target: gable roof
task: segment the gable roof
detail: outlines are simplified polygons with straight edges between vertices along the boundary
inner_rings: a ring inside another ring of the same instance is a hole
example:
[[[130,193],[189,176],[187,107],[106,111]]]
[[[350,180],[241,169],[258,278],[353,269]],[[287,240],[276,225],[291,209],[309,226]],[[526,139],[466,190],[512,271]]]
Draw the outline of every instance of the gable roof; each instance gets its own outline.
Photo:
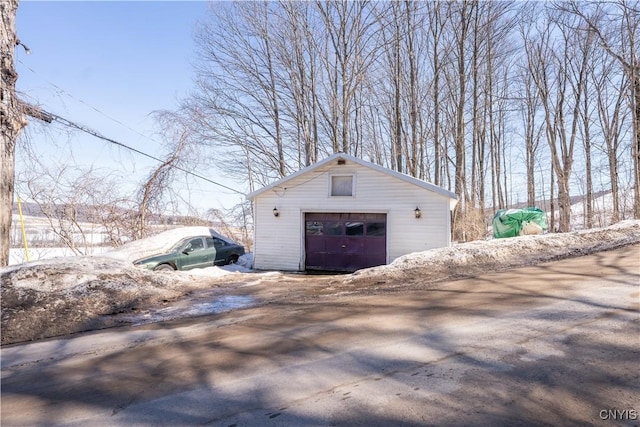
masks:
[[[445,189],[425,181],[413,177],[364,160],[358,158],[344,153],[336,153],[320,161],[302,169],[251,193],[247,194],[246,198],[252,200],[259,195],[269,190],[277,187],[281,187],[286,183],[302,175],[320,168],[328,164],[337,159],[341,159],[358,164],[364,167],[369,168],[387,175],[434,192],[455,201],[458,199],[456,194]],[[452,202],[452,208],[456,204]]]

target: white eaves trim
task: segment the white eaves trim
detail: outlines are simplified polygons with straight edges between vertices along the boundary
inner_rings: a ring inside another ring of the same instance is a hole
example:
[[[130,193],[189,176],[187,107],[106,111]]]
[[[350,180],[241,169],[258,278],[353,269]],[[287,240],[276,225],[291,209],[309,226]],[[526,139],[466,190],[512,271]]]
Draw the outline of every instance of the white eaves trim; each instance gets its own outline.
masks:
[[[453,209],[457,203],[458,198],[456,194],[445,189],[425,181],[413,177],[364,160],[358,158],[344,153],[336,153],[314,164],[300,170],[260,189],[246,195],[247,200],[252,200],[259,195],[274,188],[282,188],[288,182],[298,177],[321,167],[337,159],[343,159],[377,171],[431,191],[451,199],[450,209]]]

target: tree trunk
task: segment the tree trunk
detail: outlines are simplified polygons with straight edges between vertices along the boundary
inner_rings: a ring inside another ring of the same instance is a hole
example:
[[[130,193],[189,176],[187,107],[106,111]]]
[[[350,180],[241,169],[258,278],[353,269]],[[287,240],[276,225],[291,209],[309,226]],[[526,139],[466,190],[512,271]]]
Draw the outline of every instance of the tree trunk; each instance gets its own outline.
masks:
[[[472,141],[471,160],[471,177],[470,204],[472,208],[476,206],[478,192],[478,185],[480,169],[478,163],[481,156],[479,153],[479,135],[480,131],[479,114],[479,86],[480,82],[479,71],[479,43],[480,31],[478,22],[479,18],[478,9],[474,11],[473,45],[473,49],[471,61],[472,66],[471,77],[472,92],[471,96],[472,110],[472,116],[471,121],[472,125],[471,134]],[[491,89],[489,82],[485,90],[490,93]],[[490,67],[491,62],[489,59],[487,66]],[[490,52],[486,55],[490,58]],[[488,75],[486,79],[491,79]]]
[[[635,104],[633,110],[633,146],[634,182],[634,219],[640,219],[640,65],[633,64],[632,68],[633,102]]]
[[[549,199],[550,219],[550,228],[551,232],[556,232],[557,230],[556,224],[555,209],[554,175],[554,165],[552,161],[550,170],[551,174],[550,179],[550,195]]]
[[[414,24],[412,19],[415,12],[412,8],[416,8],[414,3],[406,0],[405,4],[407,16],[407,25],[406,29],[407,37],[407,43],[409,66],[409,91],[410,113],[409,122],[411,131],[410,144],[410,154],[407,161],[408,165],[408,173],[415,177],[419,177],[418,168],[419,163],[418,154],[418,103],[417,86],[418,82],[414,35]]]
[[[454,209],[454,223],[452,228],[456,234],[455,238],[459,241],[464,241],[462,220],[463,220],[467,209],[469,200],[466,182],[465,133],[465,119],[464,115],[466,102],[466,94],[467,73],[465,64],[466,42],[468,35],[470,10],[468,10],[469,5],[464,1],[459,12],[460,16],[460,25],[456,39],[457,44],[455,48],[457,52],[456,65],[457,69],[456,74],[458,78],[458,98],[456,103],[455,118],[455,133],[454,137],[455,151],[455,192],[459,198],[459,202]]]
[[[401,103],[401,93],[402,89],[401,84],[401,64],[400,57],[401,55],[399,43],[399,30],[397,27],[399,24],[396,19],[396,36],[394,39],[394,58],[395,62],[394,89],[394,140],[396,160],[396,170],[400,172],[405,172],[403,167],[402,144],[403,135],[402,128]]]
[[[440,100],[439,96],[440,90],[440,71],[439,56],[438,35],[434,35],[433,62],[434,73],[433,84],[433,96],[434,126],[434,135],[433,139],[434,149],[434,183],[439,186],[442,185],[442,173],[441,158],[444,157],[441,153],[440,130]],[[437,5],[435,9],[437,12]]]
[[[17,74],[14,67],[14,55],[15,47],[18,43],[15,30],[15,18],[19,0],[3,0],[0,4],[0,51],[0,72],[1,76],[0,85],[0,125],[3,148],[0,153],[0,267],[8,266],[15,176],[15,151],[16,141],[20,131],[26,124],[25,120],[15,93],[15,86],[17,79]]]
[[[606,148],[609,170],[610,185],[612,197],[612,211],[610,220],[612,224],[616,223],[620,221],[619,191],[618,153],[620,142],[620,115],[624,98],[624,94],[626,83],[622,80],[618,93],[611,117],[609,117],[608,108],[603,88],[602,86],[596,87],[598,104],[598,111]]]
[[[274,67],[271,55],[271,48],[269,36],[266,33],[264,39],[269,79],[272,112],[275,130],[275,135],[278,160],[278,171],[281,177],[286,176],[286,163],[284,157],[284,152],[282,132],[280,120],[280,114],[278,98],[278,89],[275,80],[275,76]]]
[[[537,107],[536,100],[532,93],[529,80],[527,80],[525,89],[526,113],[525,119],[526,139],[526,158],[527,180],[527,202],[528,206],[535,206],[537,201],[536,198],[536,185],[535,174],[536,152],[540,138],[539,133],[536,129],[536,113]]]
[[[586,177],[586,198],[585,221],[585,226],[590,229],[594,227],[593,214],[593,194],[592,171],[591,146],[590,117],[588,112],[589,108],[588,96],[585,88],[585,95],[583,103],[583,121],[584,131],[583,133],[584,141]]]

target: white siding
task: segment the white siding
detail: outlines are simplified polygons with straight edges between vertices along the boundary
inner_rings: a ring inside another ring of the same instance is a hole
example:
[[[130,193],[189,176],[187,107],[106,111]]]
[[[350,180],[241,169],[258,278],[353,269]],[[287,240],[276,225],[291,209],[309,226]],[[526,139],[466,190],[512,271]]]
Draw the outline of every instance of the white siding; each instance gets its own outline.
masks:
[[[260,194],[254,199],[255,215],[254,266],[258,269],[299,270],[304,269],[304,213],[309,212],[354,212],[387,213],[387,263],[404,254],[450,245],[450,199],[444,196],[359,164],[348,162],[344,165],[332,164],[313,170],[285,183],[281,188],[277,187]],[[355,175],[355,194],[351,197],[330,197],[330,174],[351,174]],[[420,219],[415,218],[414,211],[417,206],[423,212]],[[280,216],[274,218],[273,207],[279,208]]]

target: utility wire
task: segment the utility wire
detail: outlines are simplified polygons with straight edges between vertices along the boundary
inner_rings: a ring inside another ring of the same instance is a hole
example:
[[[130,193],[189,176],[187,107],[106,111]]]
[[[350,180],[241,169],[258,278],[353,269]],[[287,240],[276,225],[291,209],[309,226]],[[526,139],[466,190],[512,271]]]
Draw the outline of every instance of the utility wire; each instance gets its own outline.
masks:
[[[98,132],[83,125],[79,124],[60,116],[40,109],[43,114],[51,117],[62,124],[93,136],[131,151],[164,164],[164,160],[163,160],[122,143],[102,135]],[[172,166],[176,169],[200,179],[226,189],[241,195],[245,195],[246,194],[237,190],[185,169],[178,166]]]
[[[50,123],[53,118],[65,125],[89,134],[97,138],[101,139],[137,153],[144,156],[163,163],[163,160],[104,136],[86,126],[80,125],[55,114],[50,113],[38,108],[34,108],[28,104],[24,104],[33,111],[27,113],[31,116]],[[86,102],[74,96],[56,84],[39,75],[35,70],[18,59],[17,61],[28,70],[42,79],[61,93],[83,104],[116,123],[147,139],[154,140],[143,134]],[[242,195],[246,194],[214,181],[207,178],[174,165],[176,169],[203,180]],[[40,115],[33,115],[35,113]]]

